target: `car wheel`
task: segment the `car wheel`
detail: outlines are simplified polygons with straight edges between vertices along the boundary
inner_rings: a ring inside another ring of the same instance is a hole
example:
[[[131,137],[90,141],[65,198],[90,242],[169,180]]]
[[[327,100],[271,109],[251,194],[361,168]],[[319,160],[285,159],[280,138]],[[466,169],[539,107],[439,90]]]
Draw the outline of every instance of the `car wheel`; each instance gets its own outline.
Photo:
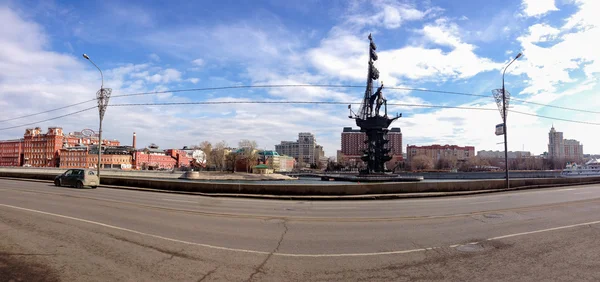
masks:
[[[96,186],[91,186],[92,189],[96,189],[98,187]]]
[[[76,188],[83,188],[83,183],[80,181],[79,180],[76,184]]]
[[[60,187],[61,185],[61,184],[60,180],[55,180],[54,182],[55,186]]]

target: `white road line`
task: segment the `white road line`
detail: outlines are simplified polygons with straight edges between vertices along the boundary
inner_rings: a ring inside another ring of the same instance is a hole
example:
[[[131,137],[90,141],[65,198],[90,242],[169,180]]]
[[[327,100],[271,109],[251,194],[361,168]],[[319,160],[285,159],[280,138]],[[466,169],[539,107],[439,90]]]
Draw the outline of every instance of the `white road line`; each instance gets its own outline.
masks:
[[[500,202],[500,200],[493,200],[491,201],[482,201],[476,202],[466,203],[469,204],[478,204],[489,203]]]
[[[170,199],[162,198],[161,200],[167,201],[178,202],[196,203],[199,203],[196,201],[180,200],[174,199]]]
[[[0,204],[0,206],[26,211],[52,216],[58,217],[91,224],[113,229],[132,233],[178,243],[203,247],[212,249],[266,255],[272,254],[270,252],[232,248],[211,245],[180,240],[134,230],[93,221],[69,216],[36,210],[9,205]],[[271,255],[287,257],[309,257],[313,258],[322,257],[352,257],[373,256],[384,255],[405,254],[409,253],[420,252],[443,248],[441,247],[430,247],[424,248],[382,252],[358,253],[326,254],[302,254],[280,253],[274,253]],[[489,238],[483,241],[498,240],[508,238],[526,235],[565,229],[588,225],[599,224],[600,221],[589,222],[570,225],[551,228],[519,233],[511,234]],[[458,244],[447,246],[450,248],[455,248],[462,245],[473,244],[477,244],[481,242],[471,242],[466,244]]]
[[[494,237],[486,239],[487,241],[496,240],[514,237],[525,235],[540,233],[565,229],[588,225],[599,224],[600,222],[600,221],[592,221],[594,222],[589,222],[570,225],[557,227],[526,232],[511,234],[502,236]]]
[[[593,191],[584,191],[582,192],[577,192],[572,194],[586,194],[597,193]]]
[[[564,189],[554,190],[557,191],[569,191],[578,189],[576,188],[567,188],[569,189]]]

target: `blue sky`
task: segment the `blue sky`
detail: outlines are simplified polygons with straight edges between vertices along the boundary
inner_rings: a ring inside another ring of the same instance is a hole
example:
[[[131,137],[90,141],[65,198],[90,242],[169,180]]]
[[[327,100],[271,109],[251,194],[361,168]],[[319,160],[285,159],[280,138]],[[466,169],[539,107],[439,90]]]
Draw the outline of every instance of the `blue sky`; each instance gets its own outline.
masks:
[[[385,86],[420,88],[491,95],[483,98],[413,91],[383,90],[390,103],[423,104],[496,108],[490,90],[501,87],[501,68],[520,51],[525,55],[512,65],[506,76],[506,87],[516,99],[595,111],[600,104],[595,98],[600,67],[600,22],[592,11],[600,10],[597,1],[567,0],[463,1],[282,1],[0,1],[0,73],[0,120],[92,99],[99,86],[99,73],[80,56],[86,52],[104,70],[106,87],[112,87],[114,95],[140,92],[239,85],[286,84],[322,84],[365,85],[368,34],[373,33],[380,57],[377,65]],[[339,148],[341,127],[354,126],[344,105],[237,105],[109,107],[105,120],[105,134],[129,144],[132,132],[137,132],[139,144],[157,143],[164,148],[224,140],[234,147],[240,139],[255,139],[262,148],[271,149],[281,140],[295,140],[298,132],[313,132],[330,157]],[[431,143],[473,145],[478,150],[502,150],[501,139],[493,134],[495,124],[501,122],[499,111],[483,111],[421,108],[401,106],[389,110],[405,114],[392,126],[402,128],[405,144],[425,145]],[[356,102],[363,96],[364,89],[316,88],[277,88],[185,92],[112,99],[111,103],[261,100],[280,101],[321,101]],[[568,138],[582,141],[585,153],[599,153],[597,126],[572,123],[509,113],[509,149],[541,153],[547,149],[547,133],[552,124]],[[514,111],[596,123],[597,114],[568,111],[514,101]],[[67,132],[97,127],[97,112],[90,111],[38,125],[44,127],[61,124]],[[0,128],[20,125],[90,107],[91,103],[56,112],[0,123]],[[22,136],[25,126],[0,132],[1,140]]]

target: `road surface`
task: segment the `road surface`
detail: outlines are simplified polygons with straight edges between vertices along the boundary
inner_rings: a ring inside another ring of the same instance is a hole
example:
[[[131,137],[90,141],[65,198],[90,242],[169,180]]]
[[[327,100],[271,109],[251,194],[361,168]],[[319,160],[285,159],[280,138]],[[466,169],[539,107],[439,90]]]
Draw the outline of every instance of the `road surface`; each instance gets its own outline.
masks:
[[[207,197],[102,188],[94,189],[59,188],[47,183],[8,180],[0,179],[0,281],[152,281],[412,281],[416,280],[485,281],[600,280],[600,185],[591,185],[456,197],[375,201],[286,201]]]

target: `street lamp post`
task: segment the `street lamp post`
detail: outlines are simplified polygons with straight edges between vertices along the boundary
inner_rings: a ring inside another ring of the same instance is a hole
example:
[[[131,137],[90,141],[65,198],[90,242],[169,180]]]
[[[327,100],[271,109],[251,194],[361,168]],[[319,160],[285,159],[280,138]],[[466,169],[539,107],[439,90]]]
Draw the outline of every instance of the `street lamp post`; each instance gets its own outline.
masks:
[[[516,60],[523,55],[521,54],[523,53],[518,53],[514,59],[504,68],[502,76],[502,102],[503,112],[502,110],[504,140],[505,158],[505,172],[506,184],[506,188],[509,188],[509,172],[508,160],[507,137],[507,129],[506,122],[507,114],[506,93],[505,89],[504,76],[507,68]]]
[[[112,89],[103,87],[103,74],[101,70],[90,58],[87,54],[83,54],[83,57],[92,63],[100,72],[102,81],[100,90],[96,93],[98,103],[99,115],[98,149],[97,175],[100,183],[101,158],[102,134],[102,123],[103,119],[108,103],[112,90]]]

